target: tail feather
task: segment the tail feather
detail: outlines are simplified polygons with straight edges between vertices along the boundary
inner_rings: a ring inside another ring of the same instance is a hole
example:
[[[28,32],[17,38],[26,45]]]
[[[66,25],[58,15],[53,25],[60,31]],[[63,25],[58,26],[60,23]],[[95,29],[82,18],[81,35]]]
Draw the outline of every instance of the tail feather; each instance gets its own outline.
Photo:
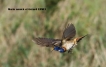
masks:
[[[84,36],[77,38],[76,41],[78,42],[84,38],[84,37],[88,35],[84,35]]]

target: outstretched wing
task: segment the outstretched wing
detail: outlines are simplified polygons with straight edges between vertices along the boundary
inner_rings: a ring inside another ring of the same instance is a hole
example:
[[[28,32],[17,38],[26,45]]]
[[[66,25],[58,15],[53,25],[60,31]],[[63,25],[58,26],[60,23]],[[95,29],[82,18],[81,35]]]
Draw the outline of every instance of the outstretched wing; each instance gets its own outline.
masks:
[[[44,38],[34,38],[33,41],[37,44],[43,46],[50,47],[59,46],[61,44],[61,40],[60,39],[56,39]]]
[[[69,40],[69,39],[73,38],[76,34],[76,31],[74,25],[72,23],[68,25],[64,31],[63,34],[62,38],[65,39]]]

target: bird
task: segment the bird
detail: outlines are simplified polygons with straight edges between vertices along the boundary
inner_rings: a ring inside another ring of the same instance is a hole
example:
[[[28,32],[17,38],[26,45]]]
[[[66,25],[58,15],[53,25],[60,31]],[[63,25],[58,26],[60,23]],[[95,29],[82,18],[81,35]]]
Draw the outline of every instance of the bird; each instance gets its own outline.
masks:
[[[53,49],[52,52],[54,50],[60,52],[60,53],[69,52],[67,53],[72,52],[73,49],[78,43],[79,42],[84,38],[87,34],[86,35],[74,38],[76,34],[76,30],[74,25],[71,23],[72,24],[68,24],[64,30],[62,36],[62,38],[60,39],[47,38],[35,37],[33,38],[33,42],[34,42],[38,45],[44,46],[46,47],[50,47]]]

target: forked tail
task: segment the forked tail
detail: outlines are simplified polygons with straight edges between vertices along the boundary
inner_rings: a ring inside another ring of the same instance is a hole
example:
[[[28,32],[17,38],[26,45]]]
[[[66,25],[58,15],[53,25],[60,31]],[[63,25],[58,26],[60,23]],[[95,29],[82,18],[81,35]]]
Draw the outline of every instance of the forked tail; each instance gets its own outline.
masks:
[[[88,35],[83,35],[85,36],[79,37],[75,40],[78,42],[84,38],[84,37]]]

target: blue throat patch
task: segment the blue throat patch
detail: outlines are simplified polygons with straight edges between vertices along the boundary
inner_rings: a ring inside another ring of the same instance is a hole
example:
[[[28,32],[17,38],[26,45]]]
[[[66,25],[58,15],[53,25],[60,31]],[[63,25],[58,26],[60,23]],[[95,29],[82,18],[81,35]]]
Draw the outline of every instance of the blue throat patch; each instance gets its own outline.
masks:
[[[55,51],[59,51],[61,53],[65,52],[65,50],[63,48],[56,46],[54,48]]]

